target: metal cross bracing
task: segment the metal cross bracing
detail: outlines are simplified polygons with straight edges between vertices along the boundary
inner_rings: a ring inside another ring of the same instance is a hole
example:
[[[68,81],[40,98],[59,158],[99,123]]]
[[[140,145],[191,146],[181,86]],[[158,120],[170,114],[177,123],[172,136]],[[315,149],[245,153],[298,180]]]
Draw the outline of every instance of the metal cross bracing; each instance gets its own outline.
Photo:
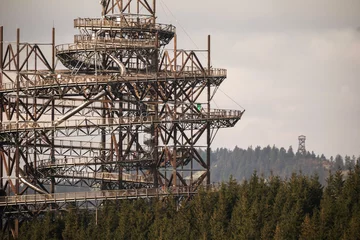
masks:
[[[298,151],[298,153],[302,155],[306,155],[307,152],[306,149],[305,145],[306,137],[307,136],[301,135],[298,138],[299,142]]]
[[[71,188],[82,186],[103,190],[170,187],[188,187],[194,192],[203,182],[210,183],[210,146],[219,128],[234,127],[243,115],[244,110],[222,110],[211,108],[211,102],[218,88],[227,76],[227,70],[211,68],[210,35],[208,39],[208,49],[203,53],[208,56],[207,63],[201,62],[196,52],[177,49],[176,27],[156,22],[156,1],[138,0],[102,0],[102,17],[97,19],[82,18],[74,20],[74,26],[79,29],[80,34],[75,36],[72,44],[55,45],[55,28],[52,32],[51,44],[22,43],[18,28],[16,42],[5,44],[3,37],[3,27],[0,28],[0,170],[0,187],[6,195],[5,200],[15,196],[25,196],[35,191],[41,194],[55,194],[55,187],[59,185]],[[173,50],[164,49],[172,40],[174,44]],[[66,69],[56,69],[59,60]]]

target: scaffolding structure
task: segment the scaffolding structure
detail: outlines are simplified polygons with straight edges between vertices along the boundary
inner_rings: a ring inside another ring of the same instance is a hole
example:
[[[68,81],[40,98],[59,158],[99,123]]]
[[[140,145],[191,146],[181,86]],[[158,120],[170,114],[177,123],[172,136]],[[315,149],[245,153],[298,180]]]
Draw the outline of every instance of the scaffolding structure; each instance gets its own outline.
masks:
[[[211,144],[219,128],[233,127],[242,117],[244,110],[233,110],[211,109],[211,102],[218,88],[227,76],[227,70],[211,68],[210,35],[208,39],[208,49],[203,52],[208,58],[206,63],[201,62],[196,51],[177,50],[176,28],[171,25],[156,23],[156,0],[101,0],[102,15],[99,19],[79,18],[73,21],[80,34],[75,36],[73,44],[55,45],[55,29],[53,29],[51,44],[41,44],[22,42],[18,28],[16,43],[4,43],[2,26],[0,30],[0,175],[0,209],[5,227],[11,228],[16,238],[19,221],[15,212],[31,216],[47,208],[60,209],[67,205],[51,201],[17,201],[18,197],[37,196],[42,199],[52,199],[61,193],[60,186],[72,188],[76,197],[76,187],[85,186],[96,196],[105,196],[115,190],[154,189],[164,188],[185,189],[184,194],[194,193],[201,184],[210,184],[210,160]],[[164,49],[172,40],[174,50]],[[66,68],[60,70],[56,67],[58,60]],[[89,198],[87,204],[93,204],[93,198]],[[158,194],[157,190],[148,191]]]

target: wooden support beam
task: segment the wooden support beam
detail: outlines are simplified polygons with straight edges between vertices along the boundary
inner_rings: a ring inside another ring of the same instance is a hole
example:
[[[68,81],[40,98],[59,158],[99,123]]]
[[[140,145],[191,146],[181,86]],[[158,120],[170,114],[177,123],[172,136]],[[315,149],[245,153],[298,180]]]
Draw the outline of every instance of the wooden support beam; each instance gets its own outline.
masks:
[[[207,168],[207,177],[206,175],[207,180],[206,180],[208,185],[209,185],[211,181],[210,180],[211,175],[210,174],[210,170],[211,158],[210,160],[211,152],[211,128],[210,130],[211,124],[210,120],[211,96],[211,91],[210,80],[208,77],[207,82],[207,104],[208,110],[207,114],[208,118],[207,127],[207,162],[206,160]],[[208,76],[210,76],[211,70],[210,71],[211,65],[211,38],[209,34],[208,36]]]
[[[54,74],[55,71],[55,28],[52,28],[52,70]]]
[[[173,65],[174,65],[173,67],[174,75],[176,78],[177,63],[177,36],[175,33],[174,38],[174,54]]]
[[[18,27],[17,32],[17,42],[16,40],[17,59],[16,72],[17,70],[16,83],[16,123],[18,124],[20,116],[20,111],[19,106],[20,102],[19,98],[20,88],[20,71],[19,67],[20,59],[20,30]],[[19,190],[20,184],[19,180],[20,168],[20,157],[19,150],[20,146],[19,145],[19,141],[18,136],[19,138],[19,133],[16,134],[17,139],[16,140],[15,165],[15,178],[16,176],[15,185],[15,195],[19,194]]]
[[[2,86],[3,82],[3,73],[2,75],[3,67],[3,26],[1,26],[0,29],[0,86]],[[1,113],[2,115],[2,112]]]
[[[154,25],[156,22],[156,0],[153,0],[153,10],[152,8],[153,12],[153,19],[154,23],[153,21]]]

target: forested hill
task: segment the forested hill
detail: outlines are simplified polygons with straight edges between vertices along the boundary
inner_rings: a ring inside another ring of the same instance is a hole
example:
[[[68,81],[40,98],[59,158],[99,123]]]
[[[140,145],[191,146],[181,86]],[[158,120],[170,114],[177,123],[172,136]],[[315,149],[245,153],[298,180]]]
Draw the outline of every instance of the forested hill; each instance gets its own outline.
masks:
[[[310,176],[317,174],[321,183],[325,184],[327,178],[330,170],[334,172],[339,169],[346,170],[353,166],[357,160],[355,156],[350,157],[348,156],[343,157],[339,155],[334,158],[327,159],[324,155],[319,156],[312,152],[313,153],[308,152],[305,156],[296,153],[295,154],[291,146],[287,149],[268,146],[264,148],[259,147],[253,148],[243,149],[236,147],[232,150],[224,148],[220,148],[212,152],[211,159],[211,178],[213,182],[217,182],[228,181],[231,174],[236,180],[241,181],[250,178],[254,171],[266,178],[272,175],[278,176],[284,179],[291,177],[292,173],[296,172],[300,172],[304,175]]]
[[[320,184],[316,176],[311,177],[295,174],[285,181],[276,176],[266,179],[260,177],[255,174],[247,181],[239,183],[231,179],[228,183],[224,183],[218,191],[206,191],[202,189],[189,201],[181,201],[177,198],[141,199],[136,200],[108,201],[97,212],[68,207],[67,211],[55,213],[49,211],[45,216],[41,215],[31,221],[26,222],[20,226],[20,239],[32,240],[43,239],[89,240],[127,239],[192,239],[196,240],[201,239],[227,240],[236,239],[261,239],[288,240],[297,239],[301,240],[324,239],[358,240],[360,235],[360,165],[356,165],[348,173],[347,179],[343,179],[342,172],[338,171],[330,175],[325,188]]]

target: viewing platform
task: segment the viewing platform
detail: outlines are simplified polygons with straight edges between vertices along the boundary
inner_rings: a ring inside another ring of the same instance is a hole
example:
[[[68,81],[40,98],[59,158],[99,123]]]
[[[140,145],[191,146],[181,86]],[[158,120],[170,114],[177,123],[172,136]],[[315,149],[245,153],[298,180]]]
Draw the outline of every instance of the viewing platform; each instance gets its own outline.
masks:
[[[212,128],[230,127],[234,126],[238,120],[240,120],[244,112],[239,110],[223,110],[215,109],[208,113],[206,111],[197,113],[186,113],[176,116],[171,119],[160,119],[153,116],[127,116],[116,118],[110,118],[104,119],[100,118],[92,119],[87,119],[67,120],[59,123],[56,121],[41,121],[35,122],[31,121],[9,122],[2,122],[0,125],[0,133],[11,132],[20,132],[36,130],[40,130],[47,131],[64,129],[87,128],[109,127],[113,127],[121,125],[145,125],[157,123],[159,124],[170,123],[201,123],[202,120],[205,123],[210,120]],[[233,120],[230,122],[223,122],[228,120]]]
[[[154,23],[152,19],[136,18],[128,18],[124,19],[119,17],[119,18],[108,19],[104,18],[79,18],[74,20],[74,28],[84,28],[93,30],[96,29],[107,29],[135,31],[144,31],[159,32],[159,34],[163,34],[174,35],[176,31],[176,27],[170,24],[164,24]]]
[[[71,44],[64,44],[56,46],[56,55],[67,53],[72,53],[82,51],[100,51],[115,50],[128,49],[143,48],[141,49],[150,48],[156,48],[156,41],[145,39],[141,40],[141,39],[136,40],[132,39],[131,40],[125,39],[119,39],[109,38],[109,39],[101,37],[93,38],[92,36],[76,35],[75,38],[75,43]]]
[[[195,70],[190,67],[185,67],[181,69],[181,65],[176,68],[182,70],[175,72],[173,71],[161,71],[157,73],[141,74],[141,73],[134,75],[129,74],[122,76],[110,75],[106,76],[102,75],[72,75],[68,72],[58,72],[54,75],[49,72],[48,74],[40,72],[21,72],[20,75],[35,76],[35,79],[31,81],[20,81],[20,90],[30,90],[56,87],[63,86],[95,85],[99,85],[118,82],[119,83],[123,83],[128,82],[132,83],[143,82],[166,82],[176,80],[180,81],[188,79],[192,80],[197,77],[198,84],[203,84],[202,80],[206,80],[209,78],[220,78],[225,79],[227,76],[227,69],[216,69],[212,68],[209,72],[206,68],[205,71]],[[17,90],[17,86],[16,83],[9,82],[0,85],[0,92],[13,92]],[[36,75],[47,75],[47,78],[37,78]]]

